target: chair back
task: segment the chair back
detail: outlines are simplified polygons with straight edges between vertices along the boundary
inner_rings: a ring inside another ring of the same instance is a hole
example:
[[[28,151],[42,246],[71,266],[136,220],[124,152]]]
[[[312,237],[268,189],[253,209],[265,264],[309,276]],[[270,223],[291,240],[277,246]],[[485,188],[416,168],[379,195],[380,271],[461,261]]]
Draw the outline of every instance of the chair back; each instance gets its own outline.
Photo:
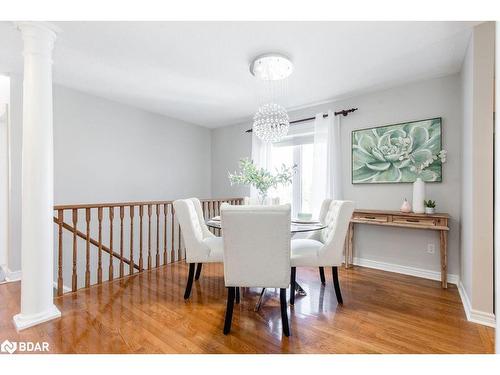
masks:
[[[263,204],[260,202],[259,198],[253,197],[244,197],[243,200],[243,204],[246,205],[279,205],[280,201],[279,197],[272,198],[268,197],[266,197]]]
[[[186,262],[191,263],[206,258],[210,250],[202,241],[208,237],[215,237],[209,230],[204,220],[201,202],[196,198],[190,198],[188,199],[181,199],[173,202],[174,209],[181,229],[186,249]]]
[[[342,260],[342,256],[345,239],[354,208],[354,202],[350,201],[331,200],[323,222],[327,227],[320,232],[319,240],[324,244],[320,251],[320,257],[325,260],[330,264],[341,264]]]
[[[290,246],[291,239],[290,228],[290,205],[262,206],[237,206],[221,205],[221,221],[223,233],[224,249],[224,273],[226,286],[284,288],[288,288],[290,281],[290,257],[291,253]]]

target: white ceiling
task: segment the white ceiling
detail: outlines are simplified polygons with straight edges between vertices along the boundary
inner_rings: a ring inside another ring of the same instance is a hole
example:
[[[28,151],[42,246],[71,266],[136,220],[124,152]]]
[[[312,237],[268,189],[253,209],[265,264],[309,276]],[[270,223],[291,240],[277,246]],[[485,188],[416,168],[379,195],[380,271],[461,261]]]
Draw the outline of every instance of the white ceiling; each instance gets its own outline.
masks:
[[[386,88],[417,80],[451,74],[459,71],[474,22],[56,22],[62,31],[57,40],[54,55],[54,81],[59,84],[207,127],[217,127],[239,122],[252,116],[258,104],[259,84],[249,72],[249,64],[254,56],[271,51],[280,52],[290,57],[294,64],[294,72],[288,81],[288,95],[284,104],[290,109],[305,106],[373,90]],[[0,22],[0,73],[22,72],[21,37],[10,22]]]

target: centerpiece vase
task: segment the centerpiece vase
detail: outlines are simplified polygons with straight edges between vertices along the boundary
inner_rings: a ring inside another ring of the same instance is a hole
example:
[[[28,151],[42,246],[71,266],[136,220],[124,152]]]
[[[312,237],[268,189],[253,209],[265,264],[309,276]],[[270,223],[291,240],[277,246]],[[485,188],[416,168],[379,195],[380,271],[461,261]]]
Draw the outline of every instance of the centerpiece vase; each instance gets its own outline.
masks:
[[[419,177],[418,177],[413,184],[413,212],[416,213],[424,213],[425,211],[424,203],[425,197],[425,182]]]

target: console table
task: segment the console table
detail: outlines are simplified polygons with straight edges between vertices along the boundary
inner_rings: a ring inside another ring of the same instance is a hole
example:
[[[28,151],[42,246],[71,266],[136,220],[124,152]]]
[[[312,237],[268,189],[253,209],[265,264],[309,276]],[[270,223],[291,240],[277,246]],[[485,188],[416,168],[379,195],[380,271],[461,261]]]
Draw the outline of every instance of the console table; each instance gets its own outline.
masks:
[[[405,213],[397,211],[375,210],[369,210],[357,209],[354,212],[350,222],[346,240],[345,251],[345,267],[349,268],[353,261],[353,241],[355,224],[364,224],[391,227],[408,228],[438,231],[440,236],[441,281],[442,288],[447,288],[447,236],[449,229],[448,223],[450,215],[441,213],[429,215],[425,214]]]

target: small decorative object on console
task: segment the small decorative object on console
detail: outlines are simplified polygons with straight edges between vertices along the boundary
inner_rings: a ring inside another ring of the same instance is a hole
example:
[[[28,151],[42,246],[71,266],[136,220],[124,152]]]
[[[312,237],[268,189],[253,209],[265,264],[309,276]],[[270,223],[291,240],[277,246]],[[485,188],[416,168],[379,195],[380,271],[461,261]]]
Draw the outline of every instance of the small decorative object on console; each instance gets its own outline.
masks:
[[[405,197],[404,200],[400,209],[401,212],[407,213],[411,212],[411,206],[407,199]]]

